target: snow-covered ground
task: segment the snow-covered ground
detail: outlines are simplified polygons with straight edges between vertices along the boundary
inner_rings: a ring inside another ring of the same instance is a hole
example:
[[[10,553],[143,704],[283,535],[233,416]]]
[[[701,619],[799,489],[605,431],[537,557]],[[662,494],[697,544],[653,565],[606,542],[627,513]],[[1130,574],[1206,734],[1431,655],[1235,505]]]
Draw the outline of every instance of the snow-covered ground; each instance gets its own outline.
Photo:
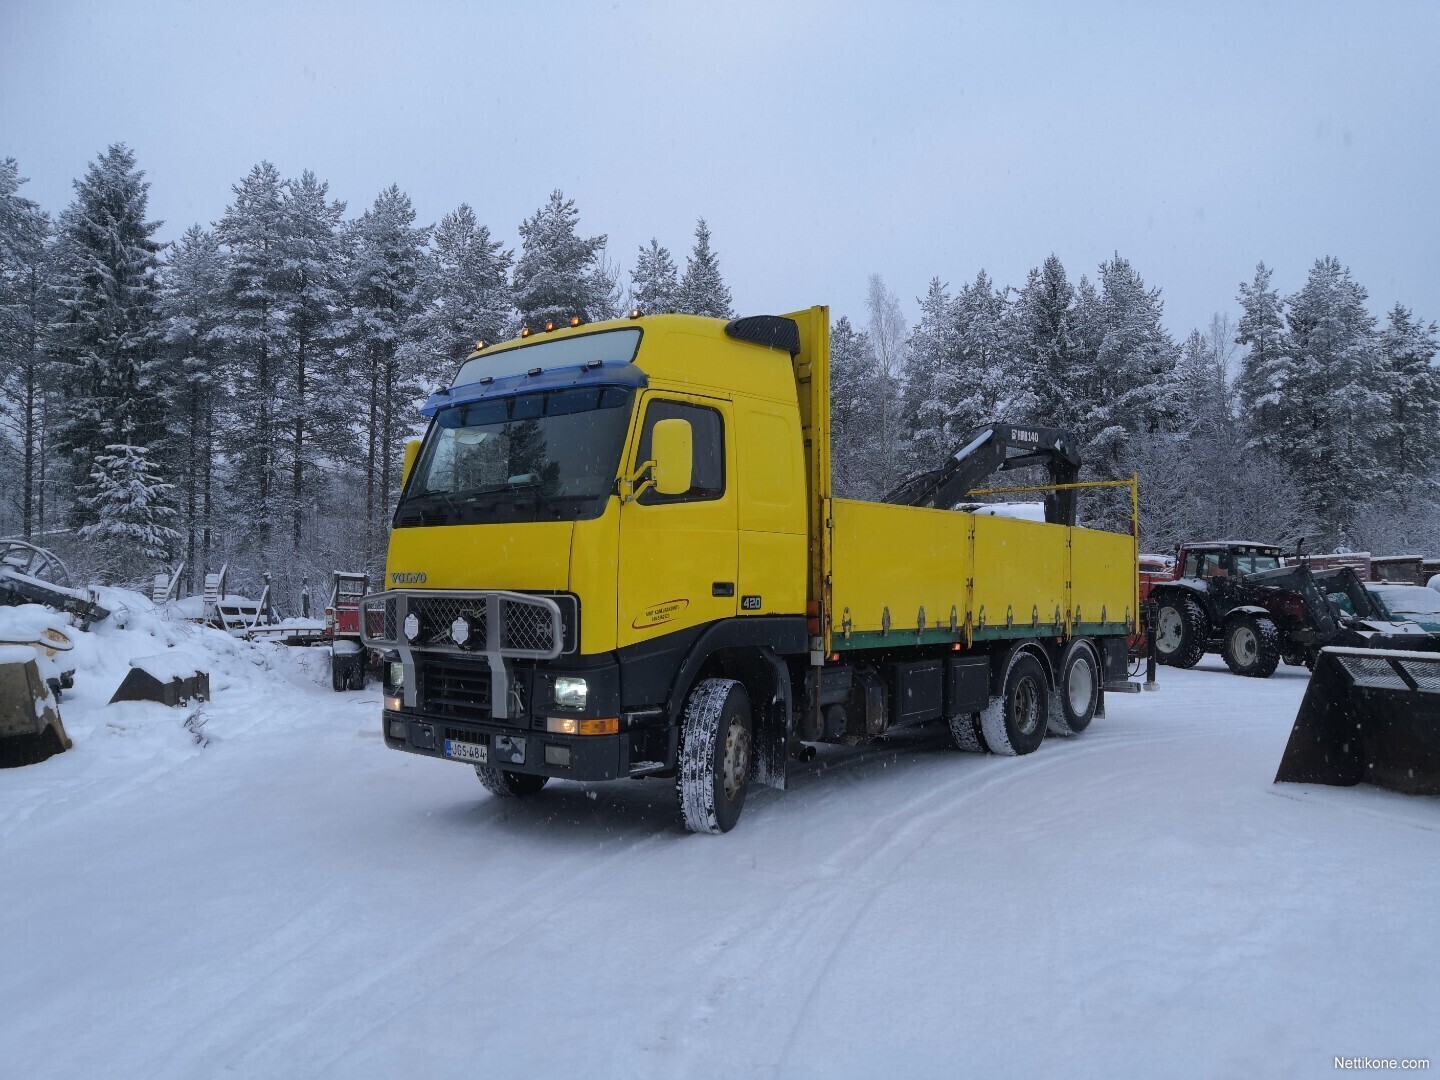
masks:
[[[1335,1056],[1440,1057],[1440,802],[1378,791],[1271,784],[1306,680],[1291,668],[1264,682],[1233,678],[1211,657],[1193,672],[1162,671],[1162,693],[1118,698],[1085,736],[1015,760],[950,752],[933,731],[795,766],[792,791],[755,790],[738,829],[722,838],[682,834],[668,783],[554,784],[529,802],[494,801],[466,767],[386,751],[378,734],[379,691],[332,693],[323,651],[249,645],[148,614],[134,596],[129,628],[80,636],[76,687],[61,704],[76,749],[39,765],[0,773],[0,1075],[7,1077],[412,1077],[1285,1076],[1333,1075]],[[215,697],[198,715],[147,704],[104,705],[129,660],[173,645],[208,658]]]

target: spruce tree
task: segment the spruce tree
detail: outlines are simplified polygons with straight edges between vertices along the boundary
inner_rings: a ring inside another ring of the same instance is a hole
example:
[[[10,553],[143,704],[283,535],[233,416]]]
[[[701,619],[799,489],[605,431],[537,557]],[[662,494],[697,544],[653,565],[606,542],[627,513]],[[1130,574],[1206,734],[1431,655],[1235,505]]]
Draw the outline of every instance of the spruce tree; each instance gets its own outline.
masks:
[[[221,447],[229,456],[229,491],[242,532],[266,552],[279,518],[284,477],[279,454],[283,427],[281,402],[287,342],[286,309],[290,298],[287,261],[288,228],[282,179],[272,164],[263,161],[232,189],[235,197],[218,224],[217,234],[226,251],[225,308],[220,330],[228,344],[232,375],[231,411],[222,427]]]
[[[1075,368],[1075,331],[1073,320],[1075,292],[1059,259],[1052,253],[1043,265],[1030,271],[1024,288],[1020,290],[1010,321],[1010,345],[1019,367],[1026,398],[1018,411],[1033,423],[1070,428],[1075,420],[1075,404],[1082,394]]]
[[[695,244],[687,260],[685,272],[680,282],[679,297],[679,310],[691,314],[727,319],[732,317],[731,294],[720,273],[718,257],[710,248],[710,232],[704,218],[699,218],[695,232]]]
[[[508,278],[513,256],[500,241],[492,239],[488,227],[478,224],[472,209],[464,203],[455,211],[446,215],[434,229],[422,276],[423,306],[418,316],[418,335],[426,375],[441,382],[449,378],[477,342],[493,343],[503,339],[513,315],[513,297]]]
[[[587,322],[608,314],[614,285],[602,262],[607,236],[583,238],[577,234],[579,214],[574,205],[559,189],[552,192],[548,202],[520,225],[522,249],[514,274],[515,300],[522,322],[536,330],[546,324],[565,325],[573,316]]]
[[[0,427],[13,441],[15,459],[5,470],[20,480],[10,486],[23,537],[28,539],[44,527],[44,447],[51,394],[44,349],[46,329],[55,309],[51,289],[53,225],[35,202],[17,194],[24,180],[18,176],[18,164],[13,158],[0,161]]]
[[[677,268],[668,250],[653,237],[648,247],[641,246],[631,277],[631,305],[645,314],[669,314],[681,309],[680,285]]]
[[[156,303],[160,244],[152,238],[162,223],[147,221],[148,185],[131,149],[115,143],[90,164],[84,177],[74,183],[76,198],[61,216],[55,291],[58,309],[48,343],[62,372],[63,413],[56,435],[56,448],[68,457],[74,494],[70,518],[77,527],[97,522],[99,493],[93,475],[96,457],[112,445],[159,447],[164,427],[164,388],[159,377],[161,335]]]
[[[411,403],[423,392],[422,374],[416,369],[422,295],[421,285],[428,230],[415,227],[415,212],[408,196],[393,185],[378,195],[374,203],[350,229],[352,250],[348,288],[353,321],[352,348],[357,364],[358,389],[367,402],[364,442],[365,535],[364,560],[367,567],[378,568],[383,527],[399,477],[402,444],[417,429]]]
[[[960,346],[956,312],[947,288],[938,277],[931,280],[926,296],[920,298],[920,319],[911,332],[906,352],[904,390],[904,410],[911,437],[907,465],[911,471],[933,468],[951,452],[957,435],[952,431],[952,417],[959,380]]]
[[[226,266],[217,235],[193,225],[175,246],[163,273],[160,303],[169,373],[167,393],[175,451],[184,540],[185,578],[191,589],[209,568],[215,518],[215,466],[217,454],[217,417],[224,407],[227,372],[224,365],[225,339],[222,326],[226,310]]]
[[[1279,422],[1280,455],[1299,477],[1310,506],[1332,541],[1346,542],[1362,503],[1382,484],[1383,476],[1375,455],[1375,433],[1385,420],[1386,401],[1378,384],[1378,360],[1373,318],[1366,308],[1367,293],[1332,256],[1316,261],[1303,288],[1288,300],[1287,354],[1297,377],[1285,389],[1288,400]]]
[[[879,387],[874,351],[865,333],[854,329],[848,318],[842,316],[832,325],[830,346],[831,360],[830,410],[832,487],[837,497],[873,499],[884,495],[874,452],[878,434],[876,393]]]
[[[1238,298],[1242,311],[1235,342],[1246,348],[1237,382],[1237,392],[1242,418],[1252,446],[1273,454],[1281,452],[1286,436],[1284,428],[1292,426],[1288,421],[1290,394],[1295,375],[1286,337],[1283,307],[1277,290],[1271,287],[1272,271],[1261,261],[1250,284],[1240,284]]]
[[[284,493],[277,506],[289,520],[292,553],[302,548],[302,519],[307,508],[313,506],[318,488],[317,451],[339,452],[349,445],[352,416],[341,388],[338,354],[344,323],[344,270],[339,228],[345,204],[328,199],[328,186],[307,169],[298,180],[289,180],[282,186],[280,208],[282,228],[281,253],[282,268],[280,306],[283,317],[284,373],[278,388],[276,407],[280,464],[288,469]]]
[[[1401,511],[1408,511],[1413,504],[1432,501],[1437,488],[1437,467],[1440,463],[1440,374],[1433,365],[1440,346],[1436,324],[1417,320],[1411,311],[1397,303],[1388,314],[1379,338],[1379,378],[1385,401],[1386,418],[1376,440],[1378,455],[1385,468],[1385,484]]]
[[[97,545],[111,574],[121,583],[138,583],[155,562],[167,559],[179,534],[170,524],[174,517],[171,486],[161,480],[153,466],[147,448],[129,443],[109,444],[94,458],[90,486],[94,520],[79,529],[80,538]]]

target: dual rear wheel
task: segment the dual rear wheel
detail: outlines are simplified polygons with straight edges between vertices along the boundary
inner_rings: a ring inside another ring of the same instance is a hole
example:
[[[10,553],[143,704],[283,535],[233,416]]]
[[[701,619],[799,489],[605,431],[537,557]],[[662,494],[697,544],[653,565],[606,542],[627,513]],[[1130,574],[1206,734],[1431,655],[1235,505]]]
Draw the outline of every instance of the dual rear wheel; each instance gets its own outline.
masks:
[[[1088,640],[1080,639],[1071,642],[1061,655],[1054,692],[1044,665],[1032,652],[1017,652],[1009,662],[1001,693],[980,713],[952,715],[948,721],[956,745],[960,750],[1016,756],[1034,752],[1048,733],[1063,736],[1078,735],[1088,727],[1098,707],[1101,689],[1101,671],[1098,651]]]

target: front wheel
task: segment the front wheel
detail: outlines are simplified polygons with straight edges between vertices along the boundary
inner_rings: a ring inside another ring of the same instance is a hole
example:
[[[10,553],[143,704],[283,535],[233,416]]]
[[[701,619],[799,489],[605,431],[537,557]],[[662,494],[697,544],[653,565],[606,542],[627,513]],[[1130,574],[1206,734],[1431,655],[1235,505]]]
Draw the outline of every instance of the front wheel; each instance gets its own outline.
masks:
[[[980,716],[985,741],[991,751],[998,754],[1013,756],[1031,753],[1039,747],[1045,736],[1050,708],[1049,700],[1050,690],[1044,668],[1036,657],[1024,652],[1012,659],[1001,696],[993,699]]]
[[[1237,675],[1259,678],[1269,678],[1279,664],[1278,631],[1271,618],[1243,611],[1233,616],[1227,624],[1223,639],[1222,656],[1230,670]]]
[[[539,792],[548,783],[548,777],[531,774],[518,773],[487,765],[476,765],[475,769],[477,776],[484,787],[493,795],[503,798],[515,798],[528,796]]]
[[[700,681],[689,694],[681,724],[678,767],[676,785],[683,825],[692,832],[717,834],[727,832],[738,822],[744,803],[753,762],[750,703],[744,686],[734,679],[713,678]]]

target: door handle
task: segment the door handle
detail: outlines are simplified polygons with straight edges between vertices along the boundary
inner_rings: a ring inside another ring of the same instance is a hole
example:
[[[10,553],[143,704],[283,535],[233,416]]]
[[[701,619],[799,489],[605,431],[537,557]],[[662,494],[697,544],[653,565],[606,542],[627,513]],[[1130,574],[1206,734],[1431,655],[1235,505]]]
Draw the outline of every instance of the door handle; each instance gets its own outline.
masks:
[[[717,597],[733,597],[735,594],[735,586],[734,582],[714,582],[712,585],[712,596]]]

